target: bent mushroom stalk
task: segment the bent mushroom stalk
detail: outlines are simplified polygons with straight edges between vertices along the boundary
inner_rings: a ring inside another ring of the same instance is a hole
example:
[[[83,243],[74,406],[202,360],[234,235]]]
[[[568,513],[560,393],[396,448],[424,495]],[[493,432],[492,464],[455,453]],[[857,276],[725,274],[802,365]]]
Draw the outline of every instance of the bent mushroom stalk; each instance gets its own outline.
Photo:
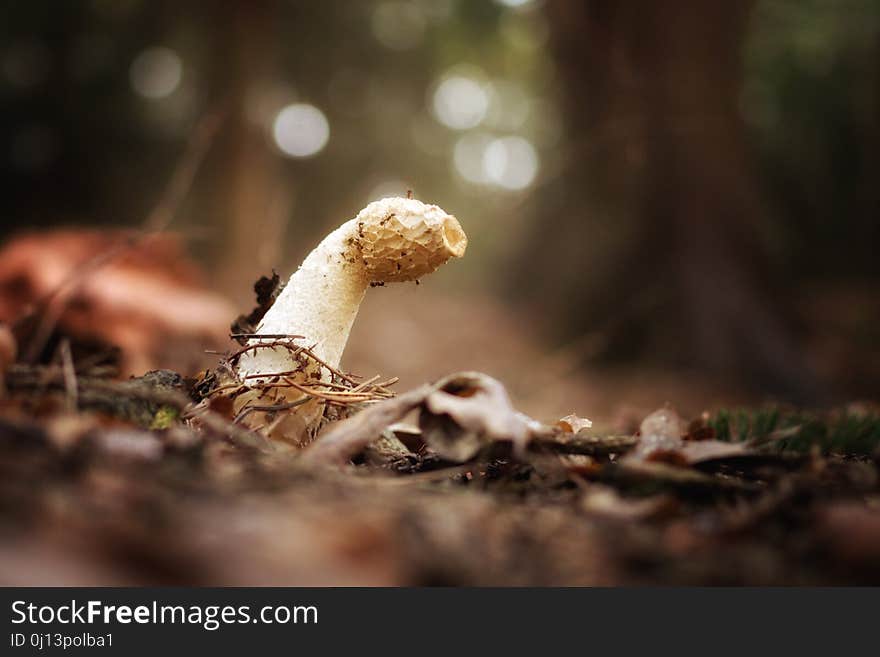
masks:
[[[467,245],[467,237],[456,219],[437,206],[406,198],[386,198],[371,203],[354,218],[333,231],[308,255],[259,324],[255,333],[272,337],[251,339],[236,365],[237,376],[252,390],[236,398],[234,410],[238,415],[251,409],[243,421],[252,428],[261,427],[271,437],[300,441],[311,434],[323,415],[324,402],[311,397],[297,387],[305,383],[330,382],[332,369],[338,368],[350,331],[368,287],[393,282],[412,281],[432,272],[452,257],[462,257]],[[297,336],[284,345],[266,341],[279,336]],[[276,416],[272,409],[290,410]],[[308,354],[296,347],[309,348]]]

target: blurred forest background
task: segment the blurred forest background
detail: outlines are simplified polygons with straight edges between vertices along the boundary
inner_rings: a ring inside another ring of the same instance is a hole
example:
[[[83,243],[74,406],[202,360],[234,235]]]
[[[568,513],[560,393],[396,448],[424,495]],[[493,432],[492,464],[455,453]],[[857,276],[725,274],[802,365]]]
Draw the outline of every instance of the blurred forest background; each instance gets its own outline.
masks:
[[[766,0],[733,2],[596,0],[231,1],[105,0],[0,2],[0,167],[4,191],[1,237],[57,227],[142,227],[208,116],[223,119],[169,224],[208,274],[206,284],[248,310],[253,280],[275,268],[286,277],[327,231],[351,217],[370,200],[407,191],[456,215],[470,236],[468,255],[421,285],[392,286],[369,294],[343,364],[361,374],[401,375],[401,388],[458,369],[482,369],[507,382],[519,406],[544,418],[573,411],[611,415],[624,402],[650,409],[669,400],[689,411],[720,402],[778,399],[811,405],[871,397],[880,367],[880,263],[880,0]],[[188,303],[168,303],[172,313],[194,312]]]

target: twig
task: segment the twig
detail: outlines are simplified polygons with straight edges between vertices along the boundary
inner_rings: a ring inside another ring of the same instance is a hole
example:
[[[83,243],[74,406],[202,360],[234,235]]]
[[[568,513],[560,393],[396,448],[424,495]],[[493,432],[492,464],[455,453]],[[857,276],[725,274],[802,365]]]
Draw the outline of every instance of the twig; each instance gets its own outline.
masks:
[[[442,468],[410,474],[403,476],[398,475],[394,476],[375,476],[370,478],[369,481],[385,486],[410,486],[422,484],[428,484],[441,482],[462,474],[473,471],[479,467],[479,464],[471,463],[466,464]]]
[[[268,334],[246,333],[234,333],[229,335],[231,339],[304,339],[306,336],[290,334]]]
[[[292,357],[294,358],[307,349],[307,347],[295,345],[289,342],[285,342],[281,340],[276,340],[270,343],[258,343],[245,346],[225,358],[227,362],[233,362],[241,356],[252,350],[276,348],[278,347],[287,349],[294,352]],[[261,375],[257,375],[257,377],[250,378],[257,378]]]
[[[310,465],[340,465],[346,462],[371,442],[379,437],[383,429],[402,418],[421,403],[434,387],[427,385],[423,385],[391,399],[386,400],[345,420],[338,422],[305,450],[301,457],[301,462]]]
[[[198,406],[188,406],[181,417],[185,419],[197,418],[209,428],[227,438],[234,444],[266,453],[272,453],[273,451],[270,441],[256,431],[251,431],[232,422],[207,408]]]
[[[635,436],[623,435],[590,435],[586,433],[556,433],[547,435],[537,436],[534,445],[545,447],[557,452],[575,454],[582,454],[594,456],[626,452],[635,446],[638,442],[639,438]]]
[[[65,388],[67,403],[70,411],[76,411],[78,406],[78,398],[77,379],[71,351],[70,342],[68,338],[64,338],[60,343],[59,354],[61,362],[63,379]]]
[[[357,385],[357,382],[352,377],[333,367],[328,364],[314,353],[311,348],[305,349],[305,351],[310,358],[311,358],[327,369],[330,373],[346,381],[352,385]]]
[[[270,405],[257,405],[245,407],[233,420],[233,424],[238,424],[252,412],[257,411],[270,412],[274,412],[291,409],[301,405],[309,401],[312,398],[307,396],[292,402]]]
[[[317,398],[323,399],[328,402],[349,403],[355,403],[371,401],[375,398],[368,393],[336,392],[325,392],[317,390],[299,384],[286,378],[289,385],[299,391]]]
[[[276,379],[281,378],[295,374],[299,373],[301,370],[290,370],[283,372],[262,373],[247,375],[241,378],[245,380],[261,378]],[[258,387],[258,384],[252,387]]]

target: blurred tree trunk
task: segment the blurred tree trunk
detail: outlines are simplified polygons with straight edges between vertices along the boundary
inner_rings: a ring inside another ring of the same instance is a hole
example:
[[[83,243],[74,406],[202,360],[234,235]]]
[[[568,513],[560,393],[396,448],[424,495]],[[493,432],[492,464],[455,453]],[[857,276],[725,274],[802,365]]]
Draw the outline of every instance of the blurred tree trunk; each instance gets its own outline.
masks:
[[[557,64],[565,84],[572,136],[572,165],[567,178],[582,178],[584,193],[566,192],[558,240],[543,238],[546,262],[556,262],[563,252],[584,264],[571,273],[557,267],[556,279],[547,281],[566,291],[565,308],[547,309],[569,314],[566,320],[578,331],[606,329],[606,355],[655,356],[717,374],[733,374],[803,399],[812,393],[782,311],[786,304],[773,293],[773,276],[757,239],[764,211],[753,174],[739,110],[741,48],[751,7],[749,2],[711,3],[700,0],[659,0],[649,3],[622,0],[550,1],[546,4]]]
[[[255,0],[247,2],[227,0],[223,9],[215,14],[218,22],[214,29],[214,90],[218,100],[228,111],[227,119],[213,160],[218,163],[214,181],[216,226],[220,250],[216,262],[222,263],[219,270],[220,285],[244,305],[252,301],[252,283],[265,271],[259,255],[266,246],[280,243],[280,237],[272,227],[271,204],[277,197],[282,183],[280,162],[268,144],[264,127],[254,120],[253,109],[260,86],[275,81],[278,62],[276,31],[278,6],[274,0]]]

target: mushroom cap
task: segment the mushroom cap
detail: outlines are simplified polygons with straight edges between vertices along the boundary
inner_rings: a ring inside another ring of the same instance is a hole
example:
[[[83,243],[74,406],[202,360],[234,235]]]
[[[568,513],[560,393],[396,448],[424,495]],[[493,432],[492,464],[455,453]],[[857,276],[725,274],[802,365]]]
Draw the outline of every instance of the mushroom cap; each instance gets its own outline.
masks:
[[[463,256],[467,246],[467,237],[456,218],[435,205],[428,205],[413,199],[392,197],[381,199],[370,204],[357,215],[357,242],[366,271],[372,282],[401,282],[414,280],[432,272],[451,258]]]

